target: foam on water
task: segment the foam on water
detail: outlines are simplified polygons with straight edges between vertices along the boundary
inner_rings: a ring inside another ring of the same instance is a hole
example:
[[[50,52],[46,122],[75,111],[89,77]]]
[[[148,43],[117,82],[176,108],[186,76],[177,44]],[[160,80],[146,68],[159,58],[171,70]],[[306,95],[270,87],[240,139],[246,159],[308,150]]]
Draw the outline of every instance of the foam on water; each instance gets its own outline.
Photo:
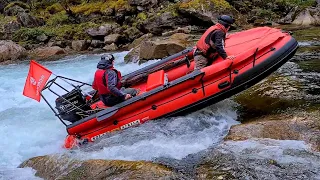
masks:
[[[168,157],[177,159],[181,159],[189,154],[196,153],[209,147],[217,145],[228,132],[232,124],[238,124],[235,120],[237,118],[237,114],[232,109],[236,104],[230,100],[225,100],[225,101],[185,116],[162,119],[152,121],[134,128],[131,128],[121,132],[115,133],[87,148],[82,149],[76,153],[76,157],[82,159],[112,159],[135,160],[151,160],[158,157]]]
[[[291,140],[284,140],[262,139],[252,139],[244,141],[228,141],[221,145],[222,149],[236,155],[247,155],[253,158],[260,159],[274,159],[281,163],[297,163],[312,164],[319,167],[320,165],[320,154],[315,152],[311,151],[309,146],[303,141]],[[299,154],[295,152],[302,152],[300,151],[310,152],[308,153],[317,155],[318,159],[315,159],[313,155],[309,157],[306,153],[301,153]]]

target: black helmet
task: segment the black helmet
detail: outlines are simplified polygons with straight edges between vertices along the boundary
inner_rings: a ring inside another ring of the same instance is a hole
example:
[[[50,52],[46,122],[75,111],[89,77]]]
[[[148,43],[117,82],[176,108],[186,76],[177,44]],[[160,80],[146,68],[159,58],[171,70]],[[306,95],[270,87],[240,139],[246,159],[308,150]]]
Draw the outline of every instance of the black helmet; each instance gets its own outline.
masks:
[[[232,24],[236,21],[230,16],[226,15],[222,15],[218,17],[218,21],[219,23],[224,25],[225,26],[231,26],[231,24]]]
[[[101,56],[101,60],[98,62],[97,67],[99,69],[106,69],[112,67],[112,63],[114,60],[115,59],[113,55],[111,54],[106,54]]]
[[[106,54],[101,56],[101,60],[110,61],[108,62],[113,62],[115,58],[114,57],[112,54]]]

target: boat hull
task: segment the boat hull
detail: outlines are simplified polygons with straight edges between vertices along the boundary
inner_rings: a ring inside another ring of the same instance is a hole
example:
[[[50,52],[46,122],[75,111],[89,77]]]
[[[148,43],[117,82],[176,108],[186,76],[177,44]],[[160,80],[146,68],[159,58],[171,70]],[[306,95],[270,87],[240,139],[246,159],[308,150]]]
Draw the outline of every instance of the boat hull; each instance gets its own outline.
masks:
[[[68,136],[68,142],[70,142],[70,136],[83,142],[93,142],[110,132],[124,129],[141,124],[149,120],[192,112],[218,102],[242,91],[257,83],[269,75],[280,67],[294,55],[298,47],[297,41],[287,33],[271,28],[263,28],[246,31],[242,34],[236,34],[230,37],[234,40],[227,42],[230,46],[225,50],[237,54],[237,58],[233,61],[220,59],[215,60],[213,64],[200,70],[193,71],[194,63],[191,59],[191,67],[184,64],[174,68],[169,69],[165,72],[169,82],[163,85],[150,90],[146,88],[147,83],[143,82],[133,87],[142,89],[142,93],[138,96],[112,107],[108,108],[88,117],[67,126]],[[163,64],[181,59],[193,52],[189,49],[160,61],[156,64],[150,66],[130,74],[124,77],[134,77],[150,69],[159,67]],[[243,36],[253,39],[242,46]],[[65,147],[71,147],[69,143]],[[255,37],[250,34],[256,33]],[[264,38],[264,42],[259,40]]]

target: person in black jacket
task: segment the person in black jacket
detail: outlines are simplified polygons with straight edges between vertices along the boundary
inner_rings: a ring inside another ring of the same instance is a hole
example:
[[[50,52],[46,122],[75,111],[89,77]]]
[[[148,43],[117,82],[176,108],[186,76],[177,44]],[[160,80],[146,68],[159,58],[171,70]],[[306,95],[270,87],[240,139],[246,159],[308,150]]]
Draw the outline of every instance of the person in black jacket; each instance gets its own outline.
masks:
[[[107,54],[102,56],[101,55],[101,60],[99,62],[97,66],[97,70],[95,73],[93,85],[93,89],[97,90],[103,103],[107,106],[112,106],[119,103],[131,98],[133,96],[135,96],[139,93],[137,89],[132,88],[126,88],[122,87],[122,82],[121,84],[122,77],[120,72],[113,68],[114,64],[114,56],[111,54]]]
[[[235,21],[231,16],[225,15],[223,15],[218,18],[218,23],[215,25],[210,27],[202,36],[197,43],[196,47],[197,47],[194,54],[195,65],[195,69],[200,69],[205,67],[211,64],[213,60],[217,57],[217,55],[221,56],[224,59],[228,59],[232,60],[236,57],[232,55],[228,56],[224,49],[225,43],[226,34],[230,28],[231,26]]]

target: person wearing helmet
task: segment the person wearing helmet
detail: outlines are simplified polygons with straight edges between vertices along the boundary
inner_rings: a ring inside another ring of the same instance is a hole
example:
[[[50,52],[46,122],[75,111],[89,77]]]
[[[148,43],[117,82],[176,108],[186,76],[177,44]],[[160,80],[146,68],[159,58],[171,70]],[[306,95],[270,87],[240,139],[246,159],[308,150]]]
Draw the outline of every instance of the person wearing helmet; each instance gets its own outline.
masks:
[[[217,57],[217,55],[221,56],[224,59],[228,59],[232,60],[236,57],[232,55],[228,56],[224,48],[225,40],[227,31],[229,30],[231,26],[235,21],[231,16],[226,15],[222,15],[218,18],[218,22],[217,24],[212,26],[208,29],[206,31],[201,37],[197,43],[196,45],[196,49],[194,53],[195,67],[195,69],[200,69],[205,67],[211,64],[213,60]]]
[[[114,67],[114,63],[115,57],[111,54],[101,55],[101,60],[98,62],[96,71],[94,77],[93,86],[92,84],[93,89],[97,90],[102,101],[106,106],[112,106],[119,103],[131,98],[132,96],[136,96],[138,93],[137,89],[131,88],[123,88],[121,83],[122,77],[120,71],[116,70]]]

